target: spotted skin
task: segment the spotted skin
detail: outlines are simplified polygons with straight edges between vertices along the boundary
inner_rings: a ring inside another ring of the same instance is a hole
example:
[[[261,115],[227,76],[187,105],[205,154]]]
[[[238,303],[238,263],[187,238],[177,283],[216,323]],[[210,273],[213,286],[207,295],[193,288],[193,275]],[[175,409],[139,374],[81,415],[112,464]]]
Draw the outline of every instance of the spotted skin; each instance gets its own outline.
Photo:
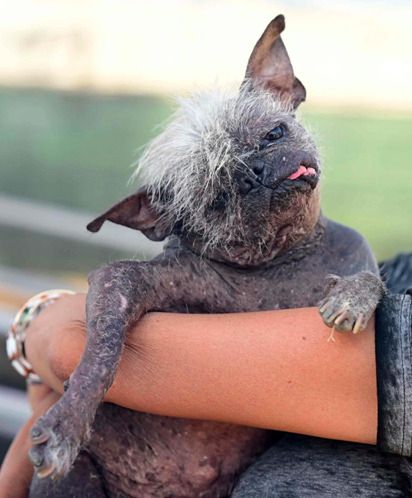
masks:
[[[59,402],[41,418],[35,427],[43,438],[34,446],[40,471],[53,467],[52,475],[65,475],[71,467],[81,443],[99,470],[102,486],[110,496],[151,497],[203,497],[228,496],[238,474],[272,443],[272,434],[266,431],[223,424],[169,418],[135,412],[110,404],[99,405],[101,400],[112,381],[127,330],[145,312],[153,310],[216,313],[282,309],[316,305],[324,295],[327,276],[332,273],[357,282],[357,273],[365,270],[377,278],[377,266],[364,239],[352,230],[322,218],[311,235],[301,243],[274,261],[259,268],[248,270],[201,258],[177,239],[173,239],[159,257],[147,262],[126,261],[113,263],[92,273],[87,304],[87,319],[89,331],[89,342],[79,367],[71,377],[66,392]],[[354,302],[359,303],[369,299],[370,288],[355,285]],[[76,473],[75,467],[60,483],[68,494]],[[31,497],[48,496],[37,492],[34,484]]]

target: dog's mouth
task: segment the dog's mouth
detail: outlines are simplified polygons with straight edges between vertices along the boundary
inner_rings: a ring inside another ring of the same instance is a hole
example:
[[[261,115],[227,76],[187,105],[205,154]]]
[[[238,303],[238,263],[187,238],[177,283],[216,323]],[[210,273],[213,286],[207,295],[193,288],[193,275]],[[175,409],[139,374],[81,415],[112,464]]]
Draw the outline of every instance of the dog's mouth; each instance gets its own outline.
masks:
[[[301,163],[296,170],[284,178],[281,183],[285,182],[285,181],[289,182],[293,184],[296,182],[302,183],[303,182],[307,183],[313,188],[315,188],[319,180],[319,170],[317,166],[313,164],[309,165]]]
[[[292,187],[303,186],[307,183],[313,190],[318,183],[320,174],[319,168],[316,164],[312,163],[311,164],[302,162],[294,171],[287,171],[282,175],[270,182],[266,181],[258,181],[259,184],[264,187],[273,190],[277,190],[281,186],[288,187],[286,186]]]
[[[244,195],[257,190],[262,187],[275,191],[280,190],[286,192],[294,190],[306,191],[309,189],[315,189],[318,183],[320,175],[320,169],[317,160],[306,153],[301,152],[289,159],[285,156],[278,158],[260,156],[250,162],[246,171],[244,169],[244,163],[242,163],[236,172],[234,178],[239,187],[240,192]]]

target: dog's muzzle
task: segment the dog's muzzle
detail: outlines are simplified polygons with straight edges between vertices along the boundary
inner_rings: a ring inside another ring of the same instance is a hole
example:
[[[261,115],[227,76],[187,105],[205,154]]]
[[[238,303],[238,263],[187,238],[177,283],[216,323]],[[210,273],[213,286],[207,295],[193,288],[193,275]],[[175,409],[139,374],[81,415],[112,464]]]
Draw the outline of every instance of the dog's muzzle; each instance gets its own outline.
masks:
[[[288,156],[272,157],[268,155],[256,158],[250,162],[249,168],[245,171],[238,171],[235,177],[237,183],[242,194],[246,194],[252,190],[261,186],[274,190],[278,188],[282,183],[287,182],[292,187],[303,182],[307,183],[314,189],[319,181],[320,172],[317,162],[309,154],[302,152]]]

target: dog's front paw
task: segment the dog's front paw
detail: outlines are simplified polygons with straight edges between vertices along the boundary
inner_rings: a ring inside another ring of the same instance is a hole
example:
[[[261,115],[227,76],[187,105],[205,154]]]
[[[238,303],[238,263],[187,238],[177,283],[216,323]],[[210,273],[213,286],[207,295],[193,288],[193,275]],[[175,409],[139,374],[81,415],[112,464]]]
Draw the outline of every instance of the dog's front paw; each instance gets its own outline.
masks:
[[[365,310],[360,306],[353,306],[344,296],[336,295],[330,295],[319,304],[319,312],[325,324],[330,327],[341,332],[351,331],[356,334],[365,328],[371,313],[365,314]]]
[[[363,330],[366,326],[384,292],[384,288],[383,284],[379,278],[373,274],[368,272],[361,272],[357,274],[349,277],[340,277],[332,275],[328,278],[328,289],[327,296],[319,304],[319,311],[325,324],[335,330],[343,332],[352,332],[355,334]]]
[[[84,441],[88,435],[89,429],[83,418],[79,417],[79,411],[74,412],[62,402],[63,398],[38,420],[31,430],[31,441],[33,446],[29,452],[29,457],[39,478],[44,478],[50,476],[54,478],[61,477],[67,474],[79,452],[80,446]]]

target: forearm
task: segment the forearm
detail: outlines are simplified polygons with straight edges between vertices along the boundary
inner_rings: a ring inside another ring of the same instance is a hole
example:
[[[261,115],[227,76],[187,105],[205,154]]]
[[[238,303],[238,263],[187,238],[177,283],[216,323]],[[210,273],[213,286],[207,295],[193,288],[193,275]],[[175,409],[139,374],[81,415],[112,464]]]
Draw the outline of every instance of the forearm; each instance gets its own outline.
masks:
[[[106,396],[106,400],[132,409],[164,415],[222,421],[314,435],[331,438],[374,443],[376,439],[377,411],[373,322],[358,336],[337,334],[335,343],[327,343],[328,330],[323,324],[316,309],[307,309],[220,315],[189,315],[158,313],[147,315],[129,334],[115,382]],[[35,321],[27,339],[27,351],[36,371],[56,390],[62,390],[62,380],[75,368],[84,346],[85,334],[75,321],[84,319],[84,295],[72,299],[70,310],[63,302],[54,304],[69,314],[67,323],[73,324],[63,330],[49,330],[47,308]]]

